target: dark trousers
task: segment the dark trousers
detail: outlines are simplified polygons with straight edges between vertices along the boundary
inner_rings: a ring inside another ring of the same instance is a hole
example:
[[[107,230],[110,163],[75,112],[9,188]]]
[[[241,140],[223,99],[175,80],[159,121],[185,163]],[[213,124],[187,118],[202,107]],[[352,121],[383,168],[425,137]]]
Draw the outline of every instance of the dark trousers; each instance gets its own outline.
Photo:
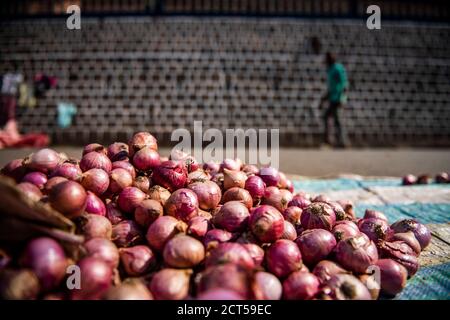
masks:
[[[324,139],[326,143],[331,143],[330,132],[330,117],[333,120],[336,134],[336,138],[338,145],[343,146],[345,145],[345,134],[344,129],[342,126],[341,121],[343,114],[343,109],[342,103],[330,102],[328,108],[326,109],[323,117],[325,130],[324,135]]]
[[[1,96],[0,107],[0,131],[4,125],[5,126],[8,121],[14,119],[15,119],[16,99],[17,98],[13,95],[3,95]]]

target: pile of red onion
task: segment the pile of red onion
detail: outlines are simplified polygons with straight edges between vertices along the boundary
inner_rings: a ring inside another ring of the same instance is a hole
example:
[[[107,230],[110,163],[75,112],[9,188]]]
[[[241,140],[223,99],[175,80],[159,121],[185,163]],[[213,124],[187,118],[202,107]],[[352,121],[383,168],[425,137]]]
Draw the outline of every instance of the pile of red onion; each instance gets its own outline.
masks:
[[[10,252],[5,248],[0,248],[0,299],[307,299],[376,299],[380,296],[394,297],[405,287],[407,279],[415,274],[419,267],[418,256],[430,243],[431,235],[426,226],[413,219],[400,220],[390,225],[382,212],[368,209],[363,218],[356,219],[351,201],[333,201],[322,194],[314,197],[302,192],[294,193],[292,182],[276,168],[247,165],[236,159],[226,159],[221,163],[200,164],[191,156],[182,152],[173,152],[169,158],[160,156],[156,139],[148,132],[138,132],[126,143],[116,142],[108,146],[93,143],[86,146],[79,162],[51,149],[42,149],[23,159],[17,159],[7,164],[0,172],[16,181],[18,189],[34,201],[42,201],[73,221],[77,227],[76,232],[85,238],[75,256],[70,247],[47,236],[36,237],[25,243],[19,252]],[[81,289],[74,289],[69,284],[76,285],[70,277],[72,265],[77,265],[82,274]],[[441,174],[439,181],[443,182],[449,177]]]

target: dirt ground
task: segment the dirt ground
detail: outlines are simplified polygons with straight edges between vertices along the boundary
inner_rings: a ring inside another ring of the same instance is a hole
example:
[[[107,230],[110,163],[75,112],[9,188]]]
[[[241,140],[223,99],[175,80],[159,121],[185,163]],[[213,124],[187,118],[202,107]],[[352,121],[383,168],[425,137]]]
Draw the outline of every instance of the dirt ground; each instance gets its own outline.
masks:
[[[307,176],[332,176],[340,174],[357,174],[367,176],[402,176],[408,173],[419,174],[427,173],[434,175],[439,172],[444,171],[450,172],[450,149],[341,149],[337,150],[331,149],[298,149],[282,148],[280,151],[280,169],[286,173]],[[0,150],[0,166],[15,158],[22,158],[35,150],[31,149],[9,149],[7,150]],[[81,154],[81,147],[53,146],[54,149],[64,152],[73,157],[80,158]],[[162,155],[168,155],[170,151],[167,147],[160,150]]]

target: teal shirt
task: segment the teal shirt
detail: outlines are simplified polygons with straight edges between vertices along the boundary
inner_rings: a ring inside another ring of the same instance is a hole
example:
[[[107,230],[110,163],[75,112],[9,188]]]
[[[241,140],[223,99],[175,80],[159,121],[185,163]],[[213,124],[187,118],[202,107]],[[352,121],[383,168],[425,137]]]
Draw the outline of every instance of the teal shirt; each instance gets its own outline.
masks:
[[[339,103],[345,103],[347,99],[345,94],[345,90],[348,85],[347,74],[345,69],[343,65],[339,63],[336,63],[327,69],[327,75],[328,97],[330,102]]]
[[[75,105],[71,103],[59,102],[57,105],[57,115],[58,113],[57,120],[58,126],[61,128],[66,128],[70,126],[71,125],[73,116],[77,113],[77,109]]]

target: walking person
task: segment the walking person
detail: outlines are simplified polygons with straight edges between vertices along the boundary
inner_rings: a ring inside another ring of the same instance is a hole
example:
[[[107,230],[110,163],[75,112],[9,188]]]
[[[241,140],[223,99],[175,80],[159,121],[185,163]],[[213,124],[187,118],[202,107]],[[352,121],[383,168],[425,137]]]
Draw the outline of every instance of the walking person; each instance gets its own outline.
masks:
[[[348,85],[347,74],[345,68],[341,63],[337,62],[336,56],[332,53],[327,53],[325,59],[327,70],[327,92],[323,97],[321,102],[328,101],[328,106],[323,116],[324,124],[324,141],[326,144],[333,145],[330,135],[330,120],[333,119],[336,134],[337,146],[344,147],[348,144],[346,137],[345,129],[342,125],[342,119],[345,105],[347,100],[346,91]]]

